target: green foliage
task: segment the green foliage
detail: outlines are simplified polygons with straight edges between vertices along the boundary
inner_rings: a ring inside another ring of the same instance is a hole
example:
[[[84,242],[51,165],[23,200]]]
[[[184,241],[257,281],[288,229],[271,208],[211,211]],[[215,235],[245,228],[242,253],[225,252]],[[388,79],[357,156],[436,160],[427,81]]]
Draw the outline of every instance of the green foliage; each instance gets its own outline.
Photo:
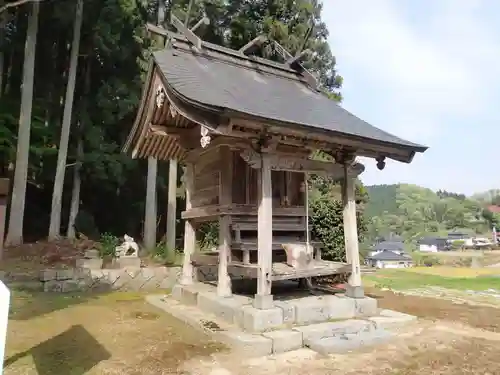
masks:
[[[162,242],[158,243],[152,251],[152,256],[156,259],[161,260],[164,264],[169,265],[178,265],[180,258],[180,253],[175,249],[171,249],[167,246],[166,242],[162,241]]]
[[[100,240],[99,249],[99,253],[101,257],[115,257],[115,248],[119,245],[120,241],[119,238],[109,233],[103,233],[101,236]]]
[[[463,240],[453,240],[451,244],[454,249],[459,249],[463,248],[463,247],[465,243],[465,241]]]
[[[458,194],[442,191],[436,193],[431,190],[414,185],[399,184],[397,185],[386,185],[370,186],[366,188],[369,196],[369,200],[365,208],[365,216],[368,221],[368,235],[370,239],[391,234],[401,235],[405,241],[414,242],[418,239],[425,236],[445,236],[449,231],[458,230],[467,230],[473,233],[481,234],[490,231],[492,216],[488,219],[484,213],[483,205],[478,201]]]
[[[218,222],[207,222],[200,225],[199,229],[196,233],[199,235],[198,244],[201,250],[210,250],[215,247],[217,247],[219,242],[218,235],[219,227]]]
[[[343,206],[341,202],[332,198],[331,196],[324,194],[316,197],[310,200],[311,215],[310,220],[312,232],[312,237],[321,241],[324,245],[323,257],[328,260],[345,261],[345,247],[343,221]],[[358,236],[361,243],[363,234],[365,230],[363,217],[358,211]]]
[[[427,254],[423,254],[418,252],[415,252],[411,254],[412,256],[413,263],[414,265],[419,267],[424,266],[429,267],[439,265],[442,263],[438,257]]]

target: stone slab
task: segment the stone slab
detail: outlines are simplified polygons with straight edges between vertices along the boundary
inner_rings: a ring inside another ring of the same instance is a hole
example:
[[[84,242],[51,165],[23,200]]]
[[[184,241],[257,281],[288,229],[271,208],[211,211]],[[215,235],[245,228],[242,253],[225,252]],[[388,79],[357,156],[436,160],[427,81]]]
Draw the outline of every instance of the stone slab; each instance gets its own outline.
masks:
[[[368,318],[368,320],[374,323],[377,327],[384,328],[394,328],[402,326],[411,322],[417,320],[417,317],[415,316],[391,310],[381,310],[378,316]]]
[[[375,324],[372,322],[364,320],[349,319],[349,320],[334,322],[329,322],[314,324],[293,328],[294,331],[301,332],[303,336],[304,343],[311,340],[319,340],[323,338],[332,337],[336,335],[347,334],[356,334],[362,332],[366,332],[375,329]]]
[[[216,289],[206,284],[200,283],[194,283],[196,284],[186,285],[176,284],[172,290],[172,296],[177,300],[187,305],[197,305],[198,295],[201,292],[211,292]]]
[[[245,332],[263,332],[283,326],[283,310],[277,307],[270,309],[258,309],[249,305],[247,306],[243,306],[237,309],[234,316],[234,323],[241,327]]]
[[[312,296],[308,297],[304,297],[287,302],[294,306],[295,312],[295,322],[298,324],[309,324],[327,321],[329,318],[330,311],[325,297],[321,296]]]
[[[276,331],[266,332],[261,335],[272,340],[273,344],[273,353],[277,354],[295,350],[299,349],[303,347],[303,342],[302,333],[297,331],[289,330],[278,330]]]
[[[112,267],[115,268],[140,268],[141,266],[141,259],[137,257],[121,257],[119,258],[113,258],[112,263]]]
[[[220,297],[214,292],[202,292],[198,294],[197,301],[197,305],[200,310],[214,315],[220,318],[229,323],[235,322],[235,317],[237,316],[238,312],[244,305],[243,301],[240,299],[232,297]]]
[[[362,317],[373,316],[378,314],[378,303],[375,298],[367,297],[362,298],[353,299],[355,304],[355,317]]]
[[[281,309],[283,312],[283,323],[286,324],[291,324],[295,323],[295,306],[288,303],[284,301],[275,301],[274,303],[276,307]]]
[[[220,341],[230,347],[234,352],[243,354],[247,357],[254,357],[270,355],[273,351],[273,341],[269,338],[259,335],[242,332],[221,331],[218,335]]]
[[[337,296],[334,295],[330,296],[325,296],[326,301],[328,309],[328,319],[334,320],[343,319],[350,319],[356,317],[356,300],[345,296]]]
[[[311,349],[325,355],[336,353],[343,353],[365,347],[384,343],[391,339],[394,335],[389,332],[381,329],[377,329],[371,331],[354,334],[348,334],[314,340],[308,340],[307,346]]]
[[[78,268],[100,269],[101,269],[103,265],[103,259],[99,258],[85,258],[81,259],[77,259],[74,265]]]
[[[216,316],[202,311],[195,306],[190,306],[184,305],[170,297],[159,295],[150,295],[145,298],[147,302],[166,312],[197,330],[211,336],[213,340],[221,342],[237,352],[241,352],[247,357],[255,357],[268,355],[272,353],[272,340],[259,334],[253,334],[240,331],[230,324],[221,320]]]

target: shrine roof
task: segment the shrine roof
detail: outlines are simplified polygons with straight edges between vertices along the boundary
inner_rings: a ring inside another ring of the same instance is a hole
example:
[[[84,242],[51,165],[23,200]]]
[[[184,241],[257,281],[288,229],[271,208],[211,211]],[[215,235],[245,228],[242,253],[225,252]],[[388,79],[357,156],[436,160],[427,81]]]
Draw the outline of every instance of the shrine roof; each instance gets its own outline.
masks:
[[[310,84],[307,73],[300,65],[292,66],[252,56],[247,56],[237,51],[204,42],[202,50],[196,50],[181,37],[175,37],[167,48],[154,54],[154,60],[170,89],[176,96],[194,105],[226,113],[234,113],[283,123],[289,126],[305,127],[329,134],[352,137],[358,139],[380,143],[407,150],[412,153],[425,151],[427,147],[405,140],[371,125],[345,109]]]

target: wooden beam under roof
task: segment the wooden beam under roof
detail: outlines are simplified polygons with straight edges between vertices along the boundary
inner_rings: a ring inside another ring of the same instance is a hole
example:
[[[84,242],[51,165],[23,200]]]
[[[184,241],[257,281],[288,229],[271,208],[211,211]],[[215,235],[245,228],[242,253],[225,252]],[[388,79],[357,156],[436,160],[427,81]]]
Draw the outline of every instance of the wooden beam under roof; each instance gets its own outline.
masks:
[[[201,50],[202,46],[202,40],[192,31],[185,25],[173,14],[171,16],[171,23],[179,32],[183,34],[186,38],[196,49]]]
[[[239,49],[239,52],[243,54],[245,54],[249,52],[253,47],[262,45],[264,43],[269,39],[264,35],[260,35],[255,38]]]

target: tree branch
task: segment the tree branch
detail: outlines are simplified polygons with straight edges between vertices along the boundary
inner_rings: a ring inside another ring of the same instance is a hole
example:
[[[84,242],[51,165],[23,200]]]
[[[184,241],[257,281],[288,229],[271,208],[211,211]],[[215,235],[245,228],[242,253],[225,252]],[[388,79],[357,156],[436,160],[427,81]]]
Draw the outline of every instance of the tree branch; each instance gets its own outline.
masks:
[[[24,4],[30,2],[40,2],[43,0],[19,0],[9,3],[6,4],[1,7],[0,8],[0,14],[12,7],[16,7]]]

